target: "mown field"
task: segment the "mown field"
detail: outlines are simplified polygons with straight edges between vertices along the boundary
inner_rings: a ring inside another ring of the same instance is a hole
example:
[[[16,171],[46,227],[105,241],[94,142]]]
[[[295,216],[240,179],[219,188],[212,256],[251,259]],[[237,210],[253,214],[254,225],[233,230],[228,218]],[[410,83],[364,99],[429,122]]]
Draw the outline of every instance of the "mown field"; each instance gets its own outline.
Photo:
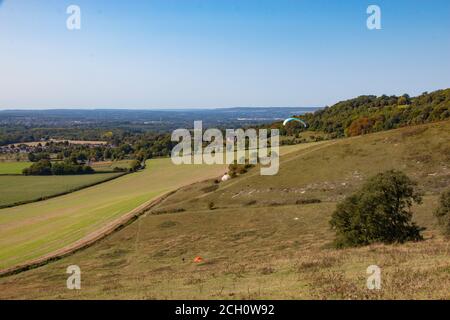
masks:
[[[21,174],[22,174],[23,169],[28,168],[31,164],[31,162],[22,162],[10,161],[4,162],[0,161],[0,175]]]
[[[183,188],[149,211],[135,222],[89,248],[64,259],[30,271],[0,279],[0,298],[7,299],[27,298],[96,299],[304,299],[450,299],[450,241],[442,236],[433,213],[439,193],[450,184],[450,121],[435,124],[408,128],[314,145],[284,154],[278,175],[262,177],[256,168],[242,176],[218,185],[211,180]],[[422,242],[393,245],[378,244],[360,248],[336,250],[332,245],[334,235],[329,226],[328,222],[337,202],[355,190],[371,175],[392,168],[403,170],[418,182],[419,187],[425,195],[423,204],[413,208],[415,222],[427,228]],[[74,264],[80,266],[82,273],[82,290],[73,291],[66,289],[66,267]],[[382,290],[371,291],[366,288],[367,266],[376,264],[381,268]],[[313,204],[300,204],[312,198],[321,202]],[[193,261],[198,255],[205,259],[200,264]]]
[[[53,176],[22,176],[21,174],[23,169],[28,167],[33,163],[29,162],[0,162],[0,190],[2,193],[0,200],[0,208],[4,208],[47,199],[53,197],[65,194],[85,188],[120,177],[124,173],[114,172],[115,167],[129,169],[131,160],[123,160],[121,161],[92,163],[92,167],[98,173],[91,175]]]
[[[10,206],[39,200],[67,193],[97,184],[111,179],[120,176],[120,173],[103,173],[101,174],[82,175],[62,176],[34,176],[8,175],[0,176],[0,191],[2,196],[0,198],[0,207]]]

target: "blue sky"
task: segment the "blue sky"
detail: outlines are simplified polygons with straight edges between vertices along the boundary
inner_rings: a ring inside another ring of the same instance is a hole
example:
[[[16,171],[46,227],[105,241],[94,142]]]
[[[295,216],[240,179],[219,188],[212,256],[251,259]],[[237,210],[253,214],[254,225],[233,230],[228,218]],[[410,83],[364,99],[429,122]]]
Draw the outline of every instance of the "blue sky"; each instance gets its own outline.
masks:
[[[415,94],[450,87],[450,0],[371,0],[162,0],[131,1],[83,0],[0,0],[0,108],[171,108],[257,106],[322,106],[363,94]],[[81,30],[69,31],[66,27],[66,7],[76,3],[81,9]],[[382,14],[382,30],[368,30],[366,8],[372,4],[380,6]]]

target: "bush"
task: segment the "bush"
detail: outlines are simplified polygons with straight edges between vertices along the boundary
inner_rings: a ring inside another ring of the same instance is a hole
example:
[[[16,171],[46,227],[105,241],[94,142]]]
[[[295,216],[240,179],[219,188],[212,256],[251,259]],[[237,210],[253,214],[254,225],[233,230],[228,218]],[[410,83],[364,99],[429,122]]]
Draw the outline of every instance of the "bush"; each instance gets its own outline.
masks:
[[[439,201],[439,205],[435,212],[435,216],[439,219],[439,223],[443,228],[445,234],[450,236],[450,189],[449,189],[445,191],[444,191],[441,196]]]
[[[28,156],[29,161],[34,162],[39,162],[41,160],[50,160],[50,155],[47,153],[29,153]]]
[[[141,162],[137,160],[132,160],[134,161],[131,161],[129,170],[130,172],[134,172],[140,169],[141,167]]]
[[[418,241],[423,239],[420,232],[424,230],[411,221],[412,217],[411,206],[415,203],[421,203],[421,196],[415,189],[416,183],[411,181],[403,172],[392,170],[377,175],[368,180],[359,191],[347,198],[337,206],[330,222],[331,226],[336,232],[336,243],[337,247],[366,245],[377,242],[388,243],[402,243],[408,241]]]
[[[311,199],[300,199],[296,201],[296,204],[299,205],[314,204],[321,203],[321,201],[322,200],[313,198]]]
[[[50,161],[48,160],[40,160],[37,162],[33,163],[30,167],[23,170],[23,174],[26,175],[52,175],[52,166]]]
[[[213,184],[215,185],[207,186],[201,189],[201,191],[205,192],[203,193],[208,193],[216,191],[219,187],[217,184]]]
[[[247,159],[244,164],[238,164],[237,161],[234,161],[234,163],[230,164],[228,168],[228,174],[233,178],[237,176],[239,173],[239,175],[247,173],[250,168],[254,167],[255,166],[247,162],[249,161]]]

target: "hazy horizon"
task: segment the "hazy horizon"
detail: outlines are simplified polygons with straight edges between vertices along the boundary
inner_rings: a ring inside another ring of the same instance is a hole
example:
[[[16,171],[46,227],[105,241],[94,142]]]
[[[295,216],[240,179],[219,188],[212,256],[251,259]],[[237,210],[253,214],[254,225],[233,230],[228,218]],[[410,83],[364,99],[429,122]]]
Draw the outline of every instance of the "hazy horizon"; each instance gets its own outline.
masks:
[[[274,108],[287,109],[320,109],[326,106],[317,106],[319,107],[311,106],[296,107],[288,106],[246,106],[238,106],[236,107],[174,107],[166,108],[162,107],[146,108],[138,108],[126,107],[122,108],[98,107],[60,108],[62,107],[48,108],[0,108],[0,111],[109,111],[107,110],[116,111],[191,111],[189,110],[196,111],[219,110],[230,109],[270,109]]]

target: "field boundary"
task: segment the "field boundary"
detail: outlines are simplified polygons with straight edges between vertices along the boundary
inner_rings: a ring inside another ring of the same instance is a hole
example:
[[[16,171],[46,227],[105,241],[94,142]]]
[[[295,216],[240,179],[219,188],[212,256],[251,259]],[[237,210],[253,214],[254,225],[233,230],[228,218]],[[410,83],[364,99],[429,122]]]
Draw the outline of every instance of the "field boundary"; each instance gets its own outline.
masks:
[[[150,209],[159,204],[182,188],[177,188],[177,189],[166,193],[158,197],[148,201],[139,206],[123,216],[109,223],[103,227],[81,239],[67,246],[57,250],[44,256],[13,267],[8,268],[0,271],[0,278],[9,276],[40,267],[52,262],[56,261],[74,254],[93,245],[119,230],[131,224]]]
[[[0,205],[0,209],[12,208],[15,207],[23,205],[28,204],[39,202],[66,195],[75,192],[88,188],[96,186],[103,183],[109,182],[124,176],[128,174],[128,172],[121,172],[123,173],[118,173],[117,175],[104,180],[95,182],[91,184],[88,184],[83,186],[77,187],[67,191],[51,195],[37,198],[30,200],[23,201],[12,203],[13,204]],[[0,175],[0,177],[3,176],[23,176],[21,175]],[[95,173],[98,174],[106,174],[106,172],[102,172],[100,173]]]

